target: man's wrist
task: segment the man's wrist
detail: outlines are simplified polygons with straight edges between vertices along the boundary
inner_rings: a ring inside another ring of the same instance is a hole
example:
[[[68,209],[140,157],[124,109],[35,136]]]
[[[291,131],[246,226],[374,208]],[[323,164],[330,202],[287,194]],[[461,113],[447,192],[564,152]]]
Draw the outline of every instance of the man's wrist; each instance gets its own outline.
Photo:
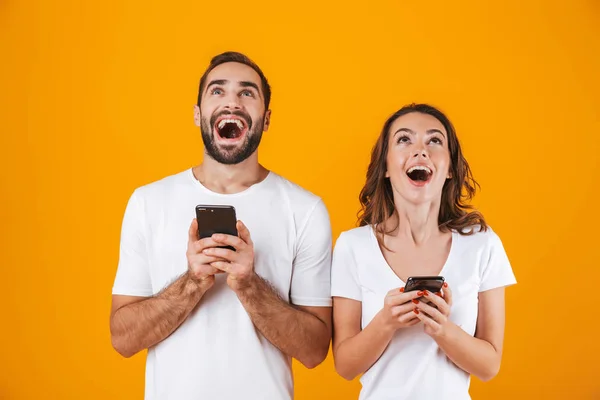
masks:
[[[202,296],[212,286],[208,281],[215,278],[210,276],[202,279],[198,279],[194,278],[192,274],[188,271],[186,274],[186,278],[184,284],[183,291],[185,295],[190,296],[197,295]]]
[[[239,295],[246,295],[254,290],[260,282],[261,279],[253,270],[248,276],[242,279],[237,278],[235,288],[235,292]]]

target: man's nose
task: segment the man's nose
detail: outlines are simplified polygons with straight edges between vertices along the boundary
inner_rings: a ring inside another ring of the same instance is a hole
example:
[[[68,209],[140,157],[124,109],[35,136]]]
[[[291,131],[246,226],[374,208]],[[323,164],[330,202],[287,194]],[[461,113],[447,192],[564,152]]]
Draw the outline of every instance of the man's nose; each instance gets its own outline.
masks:
[[[224,107],[225,109],[236,110],[241,108],[240,101],[239,97],[235,94],[232,94],[227,97],[225,106]]]

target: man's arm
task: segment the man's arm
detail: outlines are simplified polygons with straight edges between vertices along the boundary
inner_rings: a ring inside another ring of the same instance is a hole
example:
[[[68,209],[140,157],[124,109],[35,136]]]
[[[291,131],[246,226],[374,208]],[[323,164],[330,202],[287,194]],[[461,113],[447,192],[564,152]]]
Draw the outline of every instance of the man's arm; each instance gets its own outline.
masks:
[[[191,311],[198,303],[205,291],[201,290],[199,285],[191,279],[187,272],[157,295],[149,298],[133,296],[113,295],[110,322],[110,326],[112,345],[118,353],[125,357],[130,357],[142,350],[150,347],[165,339],[184,321]]]
[[[253,245],[248,228],[239,220],[237,226],[239,237],[219,234],[213,235],[213,239],[222,245],[229,245],[234,247],[236,251],[220,248],[205,249],[204,253],[210,256],[219,257],[225,260],[210,264],[228,274],[227,283],[235,292],[258,330],[275,346],[288,355],[295,358],[308,368],[313,368],[320,364],[327,356],[331,335],[331,307],[297,306],[286,303],[269,283],[254,272],[254,256]]]
[[[290,305],[282,299],[266,280],[254,273],[247,286],[242,287],[236,292],[241,302],[258,330],[275,346],[284,353],[295,358],[308,368],[313,368],[319,365],[327,356],[331,335],[331,307],[311,307]]]
[[[220,259],[202,254],[203,250],[217,244],[210,238],[197,240],[197,222],[194,218],[188,233],[188,247],[186,255],[188,262],[188,271],[181,276],[174,282],[156,295],[151,297],[146,297],[119,295],[113,295],[110,320],[111,340],[114,348],[125,357],[130,357],[140,351],[157,344],[166,338],[179,327],[189,314],[197,305],[204,294],[213,286],[215,278],[213,274],[221,272],[209,264]]]

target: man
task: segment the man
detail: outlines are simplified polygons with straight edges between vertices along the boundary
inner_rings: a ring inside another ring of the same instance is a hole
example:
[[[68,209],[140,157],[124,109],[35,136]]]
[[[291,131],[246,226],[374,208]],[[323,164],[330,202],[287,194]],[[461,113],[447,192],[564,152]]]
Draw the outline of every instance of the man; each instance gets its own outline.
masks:
[[[205,149],[204,161],[198,166],[136,189],[129,200],[123,220],[119,263],[114,284],[110,324],[113,347],[127,358],[147,348],[145,400],[228,399],[293,399],[292,356],[309,368],[319,365],[327,355],[331,334],[330,266],[331,258],[331,230],[328,212],[320,198],[260,165],[257,151],[263,131],[268,130],[271,114],[269,107],[271,93],[269,83],[258,66],[241,53],[228,52],[214,57],[201,79],[194,121],[200,127]],[[194,209],[197,204],[233,205],[237,211],[239,237],[219,234],[199,241]],[[222,247],[233,246],[234,251]]]

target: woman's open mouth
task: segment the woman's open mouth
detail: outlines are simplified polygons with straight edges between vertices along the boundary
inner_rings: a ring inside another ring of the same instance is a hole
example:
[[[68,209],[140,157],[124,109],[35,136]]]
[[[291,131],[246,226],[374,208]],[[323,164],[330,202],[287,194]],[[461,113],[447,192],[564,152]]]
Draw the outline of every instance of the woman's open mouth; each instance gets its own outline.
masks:
[[[417,165],[407,169],[406,173],[409,179],[414,185],[419,186],[423,186],[429,182],[432,176],[432,171],[429,167],[422,165]]]
[[[216,121],[214,128],[219,138],[224,139],[227,141],[235,141],[243,137],[247,131],[248,127],[245,121],[239,117],[234,115],[227,115],[220,118]]]

